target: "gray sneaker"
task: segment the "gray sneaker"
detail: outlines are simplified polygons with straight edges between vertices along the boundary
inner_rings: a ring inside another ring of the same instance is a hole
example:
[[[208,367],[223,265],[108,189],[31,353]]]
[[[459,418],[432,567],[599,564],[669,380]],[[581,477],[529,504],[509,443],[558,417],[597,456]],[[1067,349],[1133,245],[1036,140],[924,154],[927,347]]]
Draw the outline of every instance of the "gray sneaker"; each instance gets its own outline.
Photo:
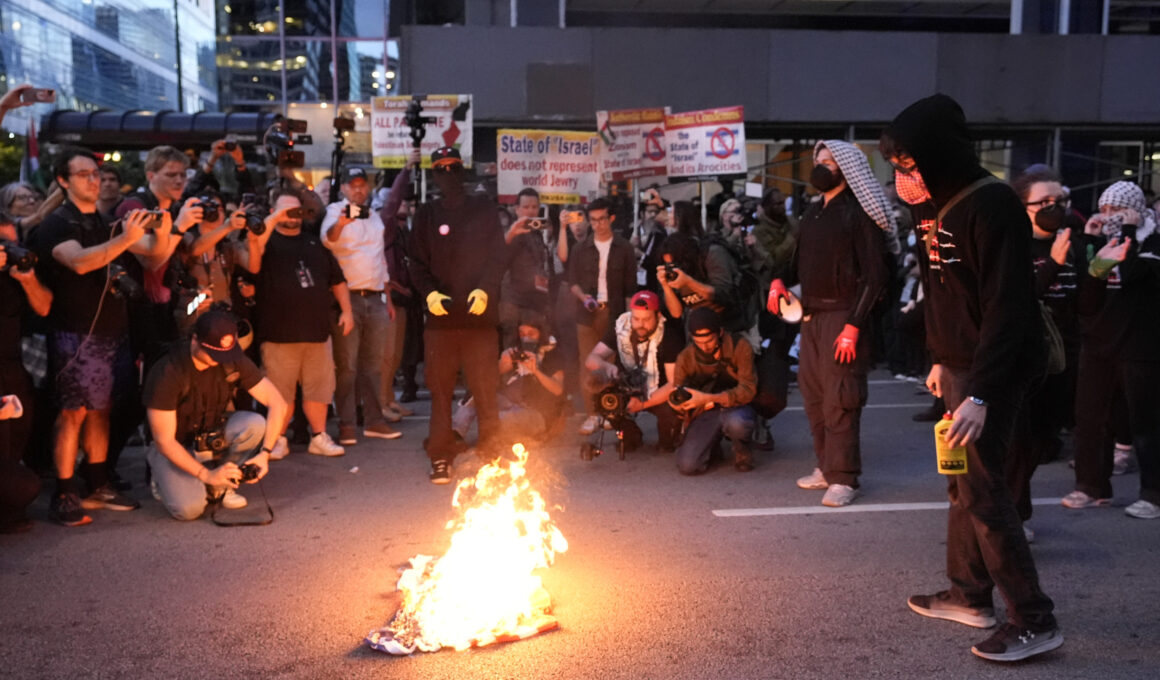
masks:
[[[859,490],[850,486],[841,484],[830,484],[822,500],[822,505],[829,507],[843,507],[852,503],[859,496]]]
[[[116,491],[111,484],[105,484],[92,492],[89,496],[85,497],[81,502],[84,509],[105,509],[117,511],[131,511],[140,508],[139,502]]]
[[[993,608],[974,608],[952,602],[947,591],[942,591],[932,595],[918,595],[910,597],[907,602],[908,606],[915,612],[925,617],[953,621],[972,627],[984,629],[994,627],[996,623]]]
[[[1018,661],[1059,648],[1065,640],[1058,628],[1037,632],[1007,623],[986,640],[972,647],[970,651],[979,657],[994,661],[1007,662]]]
[[[1125,508],[1125,513],[1133,517],[1141,519],[1156,519],[1160,518],[1160,506],[1145,500],[1140,499]]]
[[[796,485],[800,488],[808,490],[819,490],[828,489],[829,486],[826,481],[822,472],[819,468],[814,468],[813,472],[809,475],[796,479]]]

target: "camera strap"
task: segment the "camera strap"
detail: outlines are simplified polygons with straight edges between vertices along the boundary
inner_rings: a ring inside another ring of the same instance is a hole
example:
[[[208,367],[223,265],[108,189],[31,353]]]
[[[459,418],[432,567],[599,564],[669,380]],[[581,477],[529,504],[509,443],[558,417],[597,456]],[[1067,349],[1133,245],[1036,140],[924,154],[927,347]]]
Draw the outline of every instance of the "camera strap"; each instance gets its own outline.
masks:
[[[231,521],[223,521],[218,518],[218,512],[222,507],[222,499],[225,493],[212,500],[213,508],[211,512],[211,519],[216,526],[227,527],[252,526],[263,526],[271,524],[274,520],[274,513],[265,494],[262,480],[258,480],[256,485],[259,489],[264,503],[266,507],[267,518],[259,520]]]

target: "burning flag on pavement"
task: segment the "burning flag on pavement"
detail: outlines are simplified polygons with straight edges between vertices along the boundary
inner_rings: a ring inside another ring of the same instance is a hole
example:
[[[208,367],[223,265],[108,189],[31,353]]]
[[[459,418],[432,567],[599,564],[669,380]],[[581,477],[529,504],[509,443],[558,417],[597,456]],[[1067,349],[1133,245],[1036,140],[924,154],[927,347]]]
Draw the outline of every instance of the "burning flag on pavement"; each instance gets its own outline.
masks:
[[[450,548],[441,557],[415,556],[396,584],[402,595],[402,604],[388,625],[367,635],[367,644],[380,651],[400,655],[451,647],[457,650],[530,637],[558,626],[550,614],[551,600],[534,571],[551,565],[556,555],[567,550],[567,541],[550,518],[544,499],[531,485],[526,475],[527,451],[519,444],[513,447],[516,460],[499,459],[483,467],[475,476],[459,482],[452,503],[457,515],[445,527],[453,531]]]

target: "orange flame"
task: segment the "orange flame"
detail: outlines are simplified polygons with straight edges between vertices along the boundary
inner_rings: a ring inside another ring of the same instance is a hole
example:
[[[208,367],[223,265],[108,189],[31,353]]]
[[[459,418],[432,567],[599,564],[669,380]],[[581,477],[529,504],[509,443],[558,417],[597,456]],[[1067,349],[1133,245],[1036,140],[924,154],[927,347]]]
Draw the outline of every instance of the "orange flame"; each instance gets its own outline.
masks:
[[[526,475],[527,450],[518,443],[512,448],[517,460],[496,460],[458,484],[452,502],[457,514],[445,527],[453,532],[450,547],[442,557],[416,556],[397,582],[403,596],[403,605],[381,635],[389,635],[400,650],[383,649],[395,653],[409,653],[415,648],[430,652],[447,646],[460,650],[506,638],[524,637],[550,604],[535,570],[550,567],[556,555],[567,550],[567,541],[551,520],[543,497],[532,487]],[[379,640],[367,639],[374,647]]]

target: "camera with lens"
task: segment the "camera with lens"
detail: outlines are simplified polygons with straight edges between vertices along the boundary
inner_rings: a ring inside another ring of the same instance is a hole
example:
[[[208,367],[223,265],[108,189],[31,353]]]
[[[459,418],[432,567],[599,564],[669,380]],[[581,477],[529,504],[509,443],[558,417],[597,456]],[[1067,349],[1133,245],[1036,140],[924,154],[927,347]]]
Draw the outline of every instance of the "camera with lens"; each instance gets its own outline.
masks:
[[[224,434],[219,428],[212,430],[204,430],[197,433],[193,440],[193,449],[196,451],[209,451],[216,455],[226,450],[228,443]]]
[[[12,267],[22,272],[28,272],[37,264],[37,257],[35,253],[14,241],[0,239],[0,245],[7,254],[7,263],[1,271],[6,271]]]
[[[668,398],[668,403],[675,408],[689,401],[692,397],[692,395],[686,387],[682,385],[674,389],[670,394]]]
[[[265,209],[259,204],[250,204],[244,209],[243,214],[245,221],[245,228],[255,235],[261,236],[266,230],[265,218],[267,217]]]
[[[306,121],[293,119],[282,119],[268,128],[263,138],[263,143],[268,157],[274,159],[279,168],[301,168],[305,164],[304,153],[295,149],[295,143],[294,134],[304,134],[307,129]]]
[[[125,299],[138,299],[142,293],[141,285],[128,274],[124,267],[116,263],[110,263],[108,266],[108,283],[109,289],[115,296]]]
[[[414,148],[419,147],[426,134],[426,126],[436,124],[436,118],[423,116],[422,109],[422,101],[420,95],[414,95],[404,115],[404,122],[410,129],[410,134]]]
[[[208,196],[199,196],[197,201],[193,207],[201,208],[203,212],[202,223],[208,223],[216,222],[220,216],[220,211],[218,203]]]
[[[258,479],[260,469],[257,465],[248,463],[238,466],[242,476],[238,481],[240,483],[244,483]]]
[[[675,265],[672,263],[664,263],[664,276],[667,281],[672,282],[677,279],[677,274],[675,270]]]
[[[631,398],[635,397],[639,398],[644,396],[647,388],[647,377],[642,369],[636,368],[622,371],[615,380],[596,395],[595,407],[598,415],[607,419],[617,428],[618,424],[631,419],[628,409],[628,404]]]

